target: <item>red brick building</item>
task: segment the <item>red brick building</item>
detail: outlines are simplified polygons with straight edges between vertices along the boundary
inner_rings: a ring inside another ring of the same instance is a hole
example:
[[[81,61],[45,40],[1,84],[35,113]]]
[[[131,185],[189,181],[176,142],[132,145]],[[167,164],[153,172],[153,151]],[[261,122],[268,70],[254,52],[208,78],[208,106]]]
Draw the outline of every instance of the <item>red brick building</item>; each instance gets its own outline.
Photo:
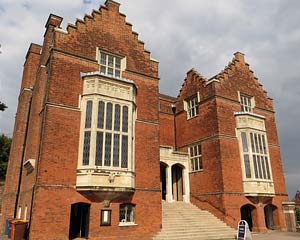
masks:
[[[20,218],[29,220],[29,239],[71,239],[78,237],[93,239],[149,239],[160,230],[162,219],[162,201],[178,201],[191,202],[200,208],[208,210],[234,228],[240,219],[246,219],[253,231],[265,231],[269,229],[286,229],[281,203],[287,199],[273,106],[272,102],[245,62],[243,54],[236,53],[231,63],[219,74],[210,79],[206,79],[193,69],[189,71],[177,98],[159,94],[158,62],[152,59],[125,16],[119,12],[119,3],[109,0],[100,9],[62,30],[60,26],[63,18],[51,14],[47,20],[43,45],[31,44],[26,57],[3,200],[1,226],[3,232],[6,218]]]

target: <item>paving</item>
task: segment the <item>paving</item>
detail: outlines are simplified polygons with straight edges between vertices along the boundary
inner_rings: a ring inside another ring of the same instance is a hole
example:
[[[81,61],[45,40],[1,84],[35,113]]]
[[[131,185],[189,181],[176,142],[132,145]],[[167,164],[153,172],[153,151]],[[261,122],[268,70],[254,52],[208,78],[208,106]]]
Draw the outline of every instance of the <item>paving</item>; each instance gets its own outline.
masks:
[[[296,239],[300,240],[300,232],[279,232],[273,231],[275,232],[270,232],[263,234],[252,234],[252,240],[296,240]]]

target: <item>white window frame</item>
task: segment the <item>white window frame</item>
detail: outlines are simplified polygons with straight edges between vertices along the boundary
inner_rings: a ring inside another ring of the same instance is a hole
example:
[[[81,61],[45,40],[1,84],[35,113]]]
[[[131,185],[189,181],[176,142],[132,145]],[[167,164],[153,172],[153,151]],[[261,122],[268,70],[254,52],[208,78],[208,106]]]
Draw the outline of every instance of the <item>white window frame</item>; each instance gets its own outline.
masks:
[[[239,100],[241,108],[241,112],[252,112],[253,109],[255,104],[254,102],[254,98],[246,94],[240,93],[239,91]]]
[[[199,92],[195,95],[185,100],[184,101],[184,109],[186,110],[187,114],[187,119],[191,119],[197,116],[198,114],[198,108],[200,100],[199,97]]]
[[[241,154],[244,179],[248,180],[263,181],[272,182],[273,180],[272,173],[272,169],[270,161],[268,146],[266,132],[258,131],[250,129],[240,129],[238,132],[238,136]],[[251,168],[247,170],[247,164]]]
[[[79,160],[78,164],[80,168],[99,168],[117,170],[132,170],[133,166],[133,153],[132,149],[133,145],[133,120],[134,116],[133,111],[133,104],[129,102],[120,99],[116,99],[105,96],[100,96],[97,95],[93,96],[84,96],[81,103],[82,112],[81,121],[81,144],[79,154]],[[90,136],[89,153],[88,164],[84,164],[83,162],[85,135],[86,130],[91,132]],[[97,139],[97,132],[102,132],[102,154],[101,165],[96,163]],[[119,133],[119,166],[113,166],[114,162],[114,135]],[[105,150],[106,152],[105,144],[106,138],[105,140],[106,133],[111,134],[110,155],[110,164],[108,167],[105,163]],[[122,159],[122,136],[127,136],[127,167],[121,167]],[[98,128],[98,105],[100,101],[105,102],[104,109],[104,117],[103,128]],[[106,115],[107,113],[106,108],[108,103],[111,103],[113,107],[112,110],[112,129],[106,129]],[[92,109],[91,124],[89,128],[86,128],[86,105],[91,100],[93,108]],[[119,105],[121,109],[120,114],[120,130],[118,131],[114,130],[115,114],[115,105]],[[127,132],[122,132],[122,121],[123,113],[122,108],[126,106],[128,110],[127,126],[128,128]]]
[[[202,147],[201,144],[197,144],[189,147],[190,165],[190,171],[193,172],[203,171],[202,151]]]
[[[119,225],[121,226],[136,225],[135,222],[135,204],[127,203],[125,204],[120,204],[119,213],[120,222]],[[124,214],[124,216],[122,219],[121,213],[123,207],[125,212]],[[132,208],[129,211],[128,207]]]
[[[98,50],[98,54],[99,70],[102,74],[109,76],[111,76],[117,78],[121,78],[122,76],[122,72],[125,70],[126,66],[126,58],[124,57],[113,54],[107,52],[102,50]],[[111,59],[113,61],[108,61]]]

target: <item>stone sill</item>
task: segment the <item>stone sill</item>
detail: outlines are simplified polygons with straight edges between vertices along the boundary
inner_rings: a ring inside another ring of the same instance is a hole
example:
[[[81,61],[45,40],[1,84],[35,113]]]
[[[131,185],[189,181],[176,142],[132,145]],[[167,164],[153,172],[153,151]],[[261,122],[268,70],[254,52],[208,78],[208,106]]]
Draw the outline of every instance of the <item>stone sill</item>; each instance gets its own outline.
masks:
[[[137,226],[138,224],[133,223],[135,222],[120,222],[119,225],[119,227],[124,227]]]

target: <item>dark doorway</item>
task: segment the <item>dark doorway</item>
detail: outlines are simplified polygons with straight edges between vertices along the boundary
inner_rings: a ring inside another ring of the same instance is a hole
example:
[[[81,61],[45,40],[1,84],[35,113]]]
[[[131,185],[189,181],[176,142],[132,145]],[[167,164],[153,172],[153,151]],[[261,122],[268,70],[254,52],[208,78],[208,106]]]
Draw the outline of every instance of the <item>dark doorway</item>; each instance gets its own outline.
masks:
[[[265,220],[266,226],[269,229],[273,230],[275,229],[274,226],[274,212],[276,209],[276,207],[272,205],[268,205],[264,207]]]
[[[245,205],[243,206],[242,206],[240,210],[241,214],[241,220],[245,220],[248,223],[250,231],[252,231],[253,226],[252,217],[252,211],[254,207],[253,207],[250,205]]]
[[[70,227],[69,230],[69,239],[73,239],[78,237],[81,238],[88,238],[89,230],[89,222],[90,208],[90,204],[84,203],[76,203],[71,205]]]
[[[182,171],[183,173],[183,168],[179,165],[177,164],[172,166],[172,185],[173,197],[175,201],[183,201],[183,176]]]
[[[162,163],[160,163],[160,180],[161,184],[162,198],[164,200],[166,200],[166,193],[167,195],[166,188],[166,171],[167,167]]]

